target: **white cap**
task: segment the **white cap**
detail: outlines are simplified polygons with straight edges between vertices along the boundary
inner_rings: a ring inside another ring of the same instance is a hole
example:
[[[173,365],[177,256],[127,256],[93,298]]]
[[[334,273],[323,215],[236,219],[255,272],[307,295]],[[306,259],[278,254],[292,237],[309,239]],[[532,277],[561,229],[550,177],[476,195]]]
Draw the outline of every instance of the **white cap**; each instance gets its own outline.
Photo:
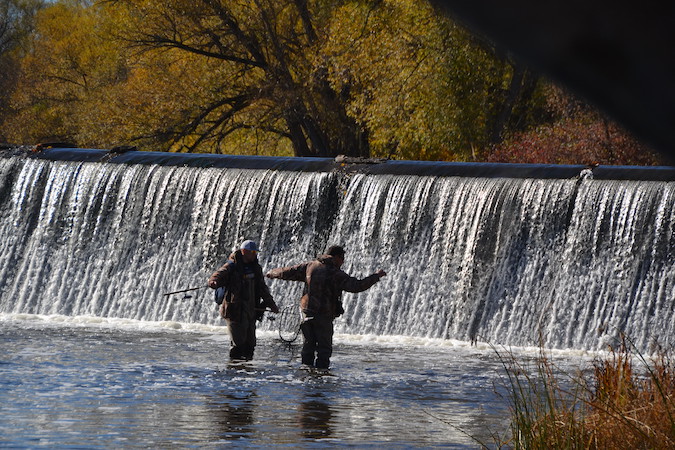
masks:
[[[240,249],[245,249],[250,251],[254,251],[258,252],[259,250],[257,243],[251,240],[246,240],[241,244]]]

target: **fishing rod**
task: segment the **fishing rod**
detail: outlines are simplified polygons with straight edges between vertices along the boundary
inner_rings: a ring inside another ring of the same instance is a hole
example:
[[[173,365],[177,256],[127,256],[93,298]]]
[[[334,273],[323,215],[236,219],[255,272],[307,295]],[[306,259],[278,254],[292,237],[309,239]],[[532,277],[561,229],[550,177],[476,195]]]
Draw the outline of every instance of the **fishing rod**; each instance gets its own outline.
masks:
[[[199,287],[191,288],[175,291],[163,294],[165,296],[167,296],[175,294],[187,292],[204,289],[204,288],[208,288],[208,286],[201,286]]]
[[[203,286],[199,287],[191,288],[170,292],[162,295],[167,296],[175,294],[199,290],[209,287],[210,286]],[[254,308],[255,311],[273,312],[271,309],[267,308]],[[192,298],[189,296],[185,297],[188,298]]]
[[[179,290],[163,294],[166,297],[175,294],[184,293],[204,289],[210,286],[201,286],[197,287]],[[274,312],[270,308],[264,307],[266,308],[254,308],[254,311],[259,312]],[[192,295],[184,295],[183,300],[192,298]],[[277,318],[273,317],[267,316],[268,320],[273,321]]]

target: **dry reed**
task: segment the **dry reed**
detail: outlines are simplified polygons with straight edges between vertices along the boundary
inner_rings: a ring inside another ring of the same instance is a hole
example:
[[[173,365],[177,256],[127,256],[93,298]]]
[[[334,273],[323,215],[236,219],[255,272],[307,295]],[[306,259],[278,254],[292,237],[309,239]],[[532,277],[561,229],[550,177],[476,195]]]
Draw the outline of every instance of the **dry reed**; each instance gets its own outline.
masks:
[[[595,360],[590,370],[569,374],[557,369],[550,358],[542,350],[534,369],[520,364],[512,354],[505,355],[498,353],[507,375],[505,379],[511,415],[511,439],[497,443],[498,447],[524,449],[675,449],[675,365],[667,353],[663,351],[648,359],[635,350],[625,339],[619,348],[611,350],[608,357]]]

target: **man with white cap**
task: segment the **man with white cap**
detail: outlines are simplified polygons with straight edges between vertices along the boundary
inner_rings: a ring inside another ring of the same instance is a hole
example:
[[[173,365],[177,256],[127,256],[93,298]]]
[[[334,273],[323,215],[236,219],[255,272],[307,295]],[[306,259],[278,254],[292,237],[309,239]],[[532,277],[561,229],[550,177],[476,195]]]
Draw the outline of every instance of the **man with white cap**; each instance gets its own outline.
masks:
[[[261,319],[264,311],[268,308],[275,313],[280,312],[264,280],[262,269],[257,259],[258,245],[253,240],[246,240],[240,245],[240,249],[232,253],[224,265],[211,275],[208,282],[209,287],[214,289],[223,288],[224,296],[220,309],[221,316],[226,319],[231,338],[230,358],[235,359],[241,359],[248,360],[252,359],[256,343],[256,319]]]

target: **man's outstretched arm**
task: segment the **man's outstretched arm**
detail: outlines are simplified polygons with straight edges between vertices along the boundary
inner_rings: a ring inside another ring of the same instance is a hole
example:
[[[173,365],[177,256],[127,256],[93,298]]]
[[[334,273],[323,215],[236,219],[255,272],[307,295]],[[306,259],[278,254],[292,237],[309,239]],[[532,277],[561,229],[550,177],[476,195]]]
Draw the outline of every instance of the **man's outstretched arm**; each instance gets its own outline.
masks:
[[[305,281],[306,271],[308,263],[304,263],[298,265],[287,267],[278,268],[270,270],[266,275],[267,278],[288,280],[291,281]]]
[[[344,276],[341,281],[341,289],[344,291],[355,293],[364,291],[368,289],[378,282],[382,277],[386,276],[386,272],[379,270],[371,275],[365,278],[360,280],[354,277],[352,277],[343,272]]]

